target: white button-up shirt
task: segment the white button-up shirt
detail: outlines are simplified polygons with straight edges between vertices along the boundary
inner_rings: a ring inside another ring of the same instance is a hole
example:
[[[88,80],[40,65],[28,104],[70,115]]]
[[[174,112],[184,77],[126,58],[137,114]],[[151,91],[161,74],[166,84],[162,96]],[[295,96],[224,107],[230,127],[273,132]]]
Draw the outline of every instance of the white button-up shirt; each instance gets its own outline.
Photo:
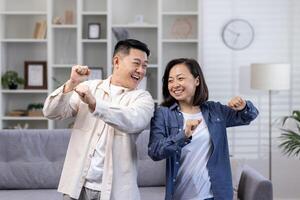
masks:
[[[92,158],[100,136],[103,132],[107,133],[101,190],[101,200],[119,200],[123,199],[138,200],[140,199],[137,183],[137,155],[135,142],[138,134],[147,127],[153,114],[154,106],[153,100],[149,92],[141,90],[131,90],[125,89],[119,94],[111,98],[109,89],[111,76],[103,81],[95,80],[82,83],[88,85],[92,93],[96,99],[96,110],[91,114],[88,105],[81,101],[77,93],[73,92],[63,93],[63,86],[57,89],[46,98],[43,111],[45,116],[51,119],[63,119],[76,116],[59,185],[58,191],[69,195],[73,198],[78,198],[86,176],[90,166]]]

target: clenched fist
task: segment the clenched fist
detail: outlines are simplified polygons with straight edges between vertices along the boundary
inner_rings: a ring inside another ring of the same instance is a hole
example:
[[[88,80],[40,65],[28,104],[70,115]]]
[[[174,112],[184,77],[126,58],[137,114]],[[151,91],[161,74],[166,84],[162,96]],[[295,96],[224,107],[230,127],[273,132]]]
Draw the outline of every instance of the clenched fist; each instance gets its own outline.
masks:
[[[90,69],[86,66],[76,65],[72,67],[70,78],[67,82],[64,89],[64,92],[68,92],[73,90],[76,86],[87,79],[87,78],[90,74]]]
[[[246,105],[246,101],[240,97],[238,96],[237,96],[233,98],[228,102],[228,106],[233,109],[237,111],[242,110],[244,109]]]
[[[95,109],[96,104],[96,100],[92,94],[88,86],[86,85],[80,84],[82,85],[78,85],[74,90],[78,94],[80,98],[84,103],[88,104],[89,107],[91,111],[94,111]]]
[[[192,137],[192,135],[194,131],[200,123],[201,123],[202,119],[194,120],[196,119],[190,120],[192,119],[186,121],[185,132],[186,137],[189,138],[191,135]]]

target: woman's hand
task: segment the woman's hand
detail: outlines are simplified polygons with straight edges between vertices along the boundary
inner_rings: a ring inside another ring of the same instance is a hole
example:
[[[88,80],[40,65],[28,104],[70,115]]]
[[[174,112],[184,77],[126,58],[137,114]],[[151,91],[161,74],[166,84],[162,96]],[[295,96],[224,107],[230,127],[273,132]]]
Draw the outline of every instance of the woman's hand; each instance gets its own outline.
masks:
[[[228,102],[228,106],[233,109],[237,111],[243,110],[244,109],[246,105],[246,101],[240,97],[238,96],[237,96],[233,98]]]
[[[188,120],[186,121],[185,132],[186,137],[189,138],[191,135],[192,137],[192,135],[194,131],[200,123],[201,123],[202,119],[197,120],[193,119],[194,120]]]

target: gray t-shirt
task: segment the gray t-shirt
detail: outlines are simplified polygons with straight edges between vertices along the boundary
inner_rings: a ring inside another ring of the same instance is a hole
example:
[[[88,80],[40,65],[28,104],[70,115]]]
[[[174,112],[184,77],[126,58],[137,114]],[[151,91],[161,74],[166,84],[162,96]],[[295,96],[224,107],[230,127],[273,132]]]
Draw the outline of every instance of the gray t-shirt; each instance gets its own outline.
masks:
[[[200,200],[209,198],[213,197],[210,179],[206,165],[211,154],[211,141],[208,129],[201,112],[195,114],[191,114],[183,113],[184,121],[184,129],[185,127],[185,122],[189,119],[202,119],[201,123],[197,127],[192,136],[193,137],[190,143],[183,147],[180,161],[181,165],[179,169],[176,181],[175,191],[174,196],[174,200]]]

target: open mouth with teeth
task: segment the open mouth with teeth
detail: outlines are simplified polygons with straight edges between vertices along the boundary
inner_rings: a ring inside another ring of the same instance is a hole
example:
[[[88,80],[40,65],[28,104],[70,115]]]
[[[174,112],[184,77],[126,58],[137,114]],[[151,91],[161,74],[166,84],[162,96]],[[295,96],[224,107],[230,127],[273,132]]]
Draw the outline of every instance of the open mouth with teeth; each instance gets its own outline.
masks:
[[[131,75],[131,78],[137,82],[141,79],[141,77],[137,75]]]
[[[172,93],[176,96],[178,96],[182,94],[183,92],[183,90],[173,90]]]

